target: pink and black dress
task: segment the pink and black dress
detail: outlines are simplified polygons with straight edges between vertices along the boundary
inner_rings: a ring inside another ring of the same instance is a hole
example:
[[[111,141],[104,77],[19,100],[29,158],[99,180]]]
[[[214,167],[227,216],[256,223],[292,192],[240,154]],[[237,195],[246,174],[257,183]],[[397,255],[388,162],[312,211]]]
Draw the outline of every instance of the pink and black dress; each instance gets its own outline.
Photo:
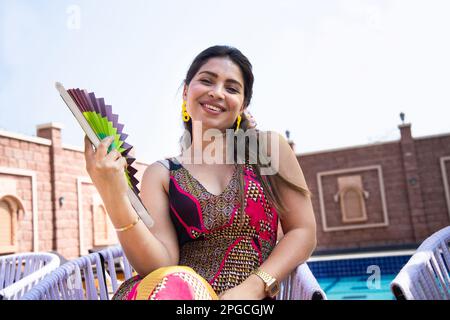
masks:
[[[222,193],[217,195],[211,193],[175,158],[170,158],[165,161],[158,161],[170,170],[169,195],[170,217],[176,229],[180,251],[179,265],[190,267],[207,281],[218,294],[241,283],[257,268],[265,261],[276,245],[278,222],[278,216],[275,208],[271,206],[265,195],[263,188],[254,171],[253,166],[248,164],[236,165],[232,178]],[[143,278],[136,276],[123,283],[112,299],[126,299],[135,284]],[[238,169],[243,171],[245,199],[244,204],[244,215],[240,212],[239,181]]]

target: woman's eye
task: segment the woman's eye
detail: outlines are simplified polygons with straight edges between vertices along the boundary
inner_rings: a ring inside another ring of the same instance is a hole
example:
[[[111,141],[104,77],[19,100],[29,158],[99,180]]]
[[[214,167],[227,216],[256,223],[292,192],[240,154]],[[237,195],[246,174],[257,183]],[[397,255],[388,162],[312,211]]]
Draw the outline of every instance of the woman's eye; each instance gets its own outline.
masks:
[[[239,90],[232,87],[230,87],[226,89],[231,93],[236,94],[240,93],[239,92]],[[213,82],[208,79],[200,79],[199,81],[204,84],[211,85]]]

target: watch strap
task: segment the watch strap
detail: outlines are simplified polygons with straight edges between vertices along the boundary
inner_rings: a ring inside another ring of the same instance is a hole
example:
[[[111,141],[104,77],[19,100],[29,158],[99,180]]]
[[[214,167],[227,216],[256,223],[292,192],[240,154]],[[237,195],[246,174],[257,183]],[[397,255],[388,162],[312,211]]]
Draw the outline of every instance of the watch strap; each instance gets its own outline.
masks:
[[[266,286],[272,281],[270,280],[276,279],[269,274],[260,269],[257,269],[253,271],[254,272],[252,273],[257,275],[265,282]]]
[[[265,284],[265,290],[266,294],[272,297],[278,293],[279,289],[279,285],[277,279],[266,272],[258,268],[251,273],[254,274],[261,278]],[[276,288],[276,293],[272,292],[272,288],[273,289]],[[275,286],[275,287],[272,286],[276,285]]]

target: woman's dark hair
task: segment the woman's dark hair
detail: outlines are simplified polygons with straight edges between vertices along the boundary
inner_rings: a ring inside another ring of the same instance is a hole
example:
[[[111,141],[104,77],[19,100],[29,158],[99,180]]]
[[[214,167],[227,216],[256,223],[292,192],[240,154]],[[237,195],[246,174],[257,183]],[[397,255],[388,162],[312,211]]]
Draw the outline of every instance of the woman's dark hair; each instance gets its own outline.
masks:
[[[231,46],[217,45],[206,49],[196,56],[188,70],[184,82],[188,86],[193,78],[204,64],[211,58],[219,58],[223,57],[228,58],[240,68],[244,82],[244,110],[250,105],[253,92],[253,87],[254,79],[251,62],[237,49]],[[276,209],[279,214],[287,212],[287,210],[283,204],[279,193],[275,185],[280,182],[284,183],[306,196],[312,195],[307,188],[294,184],[278,173],[274,175],[269,175],[267,180],[262,177],[260,173],[261,160],[259,157],[261,152],[256,152],[257,164],[251,164],[263,187],[267,192],[268,200]],[[241,119],[240,128],[244,133],[251,128],[251,122],[247,118],[245,113],[241,113]],[[245,199],[244,188],[244,181],[241,169],[239,170],[240,176],[239,193],[241,197],[241,204],[243,204]],[[239,163],[244,163],[249,164],[250,153],[249,140],[245,139],[245,158]],[[187,122],[183,122],[184,126],[190,137],[192,137],[192,119]],[[186,146],[190,145],[192,141],[185,141],[185,135],[182,136],[180,142]],[[258,130],[254,130],[256,135],[257,146],[260,147],[260,142]],[[235,140],[234,147],[234,158],[237,162],[237,144]],[[232,128],[235,129],[237,124],[235,120]],[[263,163],[268,163],[265,158]]]

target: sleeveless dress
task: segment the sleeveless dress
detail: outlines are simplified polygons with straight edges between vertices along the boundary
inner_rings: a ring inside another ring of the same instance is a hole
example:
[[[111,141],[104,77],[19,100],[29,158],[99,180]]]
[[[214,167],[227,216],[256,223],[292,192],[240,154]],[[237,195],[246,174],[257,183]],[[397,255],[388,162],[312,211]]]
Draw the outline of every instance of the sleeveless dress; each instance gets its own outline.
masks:
[[[190,267],[208,282],[217,294],[240,284],[267,259],[276,244],[278,224],[278,216],[275,208],[271,206],[265,195],[264,190],[252,166],[247,163],[242,165],[236,165],[231,180],[221,194],[217,195],[211,193],[175,158],[169,158],[164,161],[158,161],[170,170],[169,195],[170,216],[176,230],[180,252],[179,265]],[[142,278],[138,275],[129,279],[122,284],[112,298],[125,300],[130,297],[130,292]],[[239,180],[239,170],[243,170],[245,200],[244,201],[244,214],[240,213]]]

